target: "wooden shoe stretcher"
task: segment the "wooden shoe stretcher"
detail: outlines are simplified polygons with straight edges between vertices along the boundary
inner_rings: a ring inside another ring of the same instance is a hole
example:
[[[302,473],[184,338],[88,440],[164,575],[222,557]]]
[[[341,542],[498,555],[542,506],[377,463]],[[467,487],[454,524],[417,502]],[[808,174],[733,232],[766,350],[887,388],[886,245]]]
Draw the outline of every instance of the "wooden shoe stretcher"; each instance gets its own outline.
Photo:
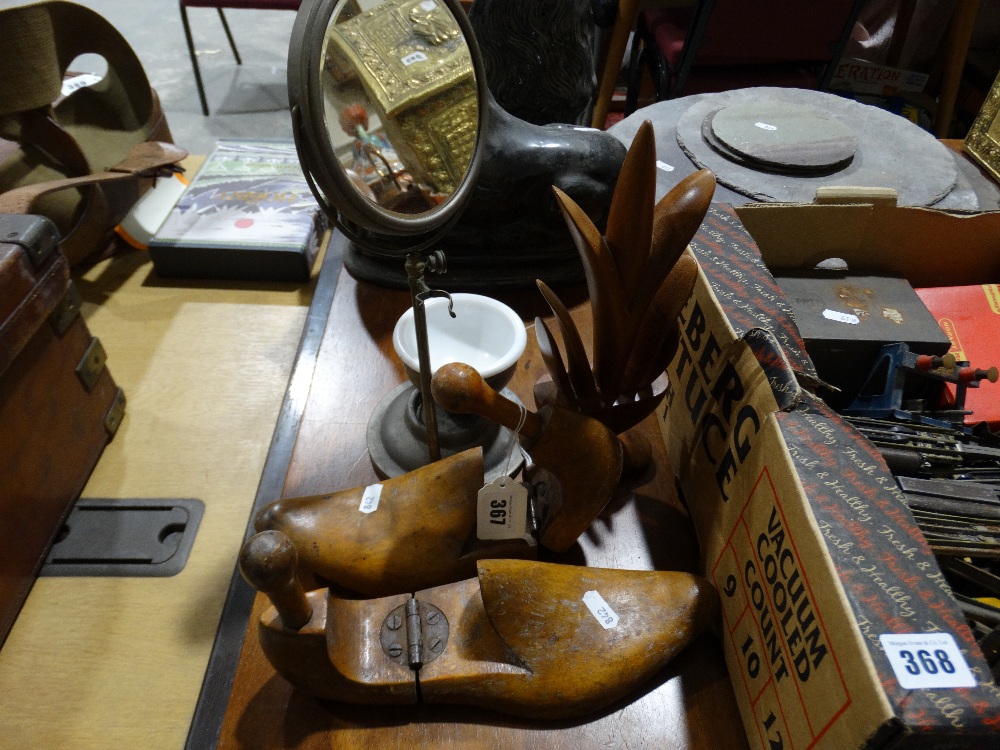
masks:
[[[298,747],[313,750],[364,747],[564,748],[568,750],[614,746],[695,748],[708,747],[746,748],[746,740],[721,652],[713,637],[701,636],[686,647],[670,663],[618,701],[575,719],[552,721],[506,716],[490,709],[452,703],[380,705],[318,700],[280,675],[263,650],[258,624],[272,606],[267,596],[257,596],[234,670],[220,693],[228,697],[217,714],[210,710],[226,670],[212,668],[187,747]],[[378,480],[365,458],[366,428],[371,410],[404,377],[392,355],[391,333],[394,323],[410,303],[408,292],[388,290],[358,281],[344,271],[339,276],[322,337],[300,426],[295,431],[290,463],[278,487],[282,496],[310,496],[340,487],[365,486]],[[653,446],[653,472],[636,483],[617,488],[609,504],[565,554],[539,549],[539,557],[547,562],[612,569],[696,571],[697,545],[685,512],[674,491],[654,418],[640,425]],[[528,345],[509,387],[527,404],[533,387],[546,369],[530,331]],[[505,299],[527,322],[544,313],[545,302],[533,291]],[[570,311],[584,337],[591,334],[589,305],[573,304]],[[331,249],[335,253],[343,239],[335,234]],[[421,685],[430,673],[424,666],[420,674]],[[237,622],[242,634],[246,615]],[[461,580],[476,577],[475,569]],[[408,594],[433,586],[409,589]]]
[[[269,661],[291,684],[319,698],[355,703],[460,703],[533,718],[565,718],[594,711],[625,696],[665,665],[711,621],[717,608],[716,592],[701,578],[687,573],[594,569],[510,559],[476,559],[535,555],[534,533],[499,545],[476,539],[477,494],[483,483],[482,453],[476,448],[382,483],[374,511],[367,505],[368,487],[328,495],[276,501],[257,516],[258,533],[243,546],[239,565],[246,580],[269,597],[273,605],[257,622],[261,645]],[[534,506],[540,544],[564,553],[609,501],[621,472],[622,450],[617,438],[596,420],[556,407],[546,407],[541,415],[527,411],[491,390],[473,368],[458,363],[442,367],[433,381],[435,400],[456,412],[474,412],[519,429],[539,468],[528,476],[551,490]],[[305,593],[299,574],[300,554],[307,573],[320,574],[334,586]],[[396,594],[373,600],[351,600],[335,593],[342,586],[368,594]],[[445,584],[420,591],[420,581]],[[477,577],[456,580],[471,567]]]
[[[322,699],[364,704],[458,703],[539,719],[568,718],[596,711],[626,696],[661,669],[712,621],[718,608],[716,593],[704,579],[689,573],[598,569],[521,560],[480,560],[476,578],[421,591],[371,600],[345,599],[325,589],[304,593],[296,577],[296,549],[281,532],[262,532],[251,539],[241,553],[240,565],[246,579],[269,596],[274,606],[265,611],[257,625],[263,651],[278,672],[299,689]]]
[[[612,498],[621,472],[623,451],[617,438],[597,420],[560,408],[546,407],[539,415],[524,409],[491,390],[473,368],[453,363],[441,368],[434,381],[435,395],[444,406],[458,412],[472,409],[513,429],[521,425],[522,442],[535,463],[526,483],[529,490],[526,533],[511,539],[477,539],[477,500],[484,483],[483,451],[476,447],[376,485],[379,493],[375,509],[362,507],[370,487],[358,487],[334,493],[277,500],[262,509],[254,521],[257,532],[280,531],[297,550],[302,569],[336,586],[368,596],[396,594],[456,581],[475,575],[477,560],[488,557],[535,558],[538,545],[559,553],[568,550]]]

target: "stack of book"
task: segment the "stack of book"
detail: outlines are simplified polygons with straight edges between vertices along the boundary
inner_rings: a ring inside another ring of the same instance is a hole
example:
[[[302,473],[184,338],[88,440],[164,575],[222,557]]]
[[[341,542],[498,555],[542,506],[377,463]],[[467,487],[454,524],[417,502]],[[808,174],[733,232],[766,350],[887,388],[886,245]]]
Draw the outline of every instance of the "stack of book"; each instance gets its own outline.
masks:
[[[277,281],[303,281],[308,280],[327,226],[326,218],[316,201],[303,174],[293,141],[272,140],[220,140],[149,244],[149,251],[156,272],[162,276],[177,277]]]

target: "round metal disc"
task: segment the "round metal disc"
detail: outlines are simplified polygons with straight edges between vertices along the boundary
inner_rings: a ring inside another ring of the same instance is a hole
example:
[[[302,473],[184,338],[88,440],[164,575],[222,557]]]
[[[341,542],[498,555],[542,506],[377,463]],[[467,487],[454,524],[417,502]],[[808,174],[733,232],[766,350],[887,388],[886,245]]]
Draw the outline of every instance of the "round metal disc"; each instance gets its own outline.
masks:
[[[947,148],[931,135],[908,120],[879,108],[821,92],[796,89],[760,87],[707,95],[693,104],[680,116],[677,126],[677,143],[693,162],[714,172],[718,182],[755,200],[769,202],[812,203],[818,186],[890,187],[896,189],[899,205],[922,206],[933,205],[949,194],[956,185],[958,169]],[[858,146],[853,159],[841,169],[815,174],[788,174],[737,161],[721,153],[704,139],[703,130],[706,117],[727,107],[754,103],[763,105],[772,102],[788,103],[812,108],[846,127],[857,136]]]
[[[367,429],[367,445],[373,468],[380,478],[389,478],[398,476],[429,464],[426,430],[418,413],[420,402],[420,391],[408,381],[391,390],[378,404],[370,417]],[[484,480],[488,482],[501,476],[513,476],[524,464],[516,433],[488,419],[474,415],[455,415],[438,408],[439,443],[443,458],[479,445],[483,448]],[[519,398],[506,387],[500,394],[517,404],[523,405]]]
[[[826,169],[845,164],[853,158],[858,146],[858,141],[850,127],[814,108],[786,102],[752,101],[721,108],[711,119],[711,134],[723,144],[750,162],[789,171]]]

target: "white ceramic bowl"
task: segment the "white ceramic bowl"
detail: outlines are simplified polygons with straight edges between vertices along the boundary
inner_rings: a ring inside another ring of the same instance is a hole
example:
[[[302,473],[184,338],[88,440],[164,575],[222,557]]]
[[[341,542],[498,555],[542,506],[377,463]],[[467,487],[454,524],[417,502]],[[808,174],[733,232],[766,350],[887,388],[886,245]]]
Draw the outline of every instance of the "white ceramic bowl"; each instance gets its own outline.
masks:
[[[504,387],[512,375],[514,366],[524,351],[527,339],[526,329],[521,319],[511,308],[489,297],[466,293],[453,293],[452,297],[456,318],[449,316],[447,299],[438,297],[427,300],[424,305],[427,321],[431,376],[443,365],[452,362],[462,362],[473,367],[496,389]],[[412,307],[399,318],[393,332],[393,346],[406,368],[410,381],[419,386],[419,367],[414,318]]]

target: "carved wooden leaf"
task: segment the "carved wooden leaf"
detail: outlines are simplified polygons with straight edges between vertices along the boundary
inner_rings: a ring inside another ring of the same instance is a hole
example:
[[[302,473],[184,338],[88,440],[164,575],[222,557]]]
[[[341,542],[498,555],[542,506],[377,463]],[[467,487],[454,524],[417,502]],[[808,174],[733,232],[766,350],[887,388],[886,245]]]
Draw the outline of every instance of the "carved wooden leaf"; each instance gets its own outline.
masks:
[[[619,269],[625,299],[630,299],[647,271],[653,226],[653,207],[655,195],[656,167],[655,143],[652,125],[646,120],[640,126],[627,153],[613,194],[607,226],[607,243]]]
[[[542,358],[547,370],[553,381],[568,400],[572,401],[577,396],[570,382],[562,357],[549,329],[545,323],[540,317],[535,317],[535,332],[538,345]]]
[[[542,280],[536,280],[536,284],[552,311],[561,334],[566,352],[568,378],[572,386],[572,391],[580,403],[599,401],[598,391],[583,342],[567,308],[553,291]]]
[[[628,324],[624,295],[616,263],[601,235],[585,212],[567,195],[557,188],[553,187],[559,205],[578,250],[584,267],[593,315],[593,375],[602,393],[610,393],[627,356],[627,349],[623,349],[623,332]]]
[[[714,193],[716,182],[714,175],[711,171],[704,169],[684,178],[656,204],[653,217],[653,227],[649,262],[643,278],[629,303],[630,309],[641,312],[650,302],[664,279],[693,238],[705,216]]]
[[[693,288],[698,272],[698,263],[689,253],[678,259],[673,269],[663,282],[642,319],[623,380],[621,389],[623,394],[632,394],[649,385],[665,369],[668,359],[658,371],[659,361],[663,354],[664,344],[677,328],[677,318],[687,301]]]

